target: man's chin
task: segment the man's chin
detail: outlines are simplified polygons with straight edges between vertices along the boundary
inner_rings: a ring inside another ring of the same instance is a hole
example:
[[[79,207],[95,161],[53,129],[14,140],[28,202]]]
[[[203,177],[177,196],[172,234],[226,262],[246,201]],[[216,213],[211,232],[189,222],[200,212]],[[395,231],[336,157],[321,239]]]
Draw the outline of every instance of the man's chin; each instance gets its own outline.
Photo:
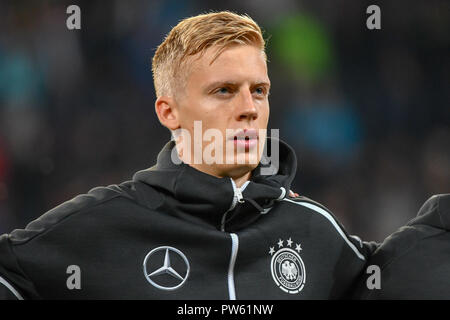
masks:
[[[211,175],[218,177],[230,177],[235,178],[244,176],[255,169],[258,165],[261,157],[258,154],[245,152],[246,153],[237,154],[226,156],[218,160],[215,157],[205,158],[204,154],[201,163],[196,163],[193,161],[187,161],[184,158],[182,161],[198,170]]]
[[[216,167],[216,172],[217,172],[221,173],[218,175],[225,177],[225,176],[232,177],[240,177],[254,170],[258,165],[258,163],[254,164],[255,163],[245,163],[243,164],[223,164],[215,165]]]

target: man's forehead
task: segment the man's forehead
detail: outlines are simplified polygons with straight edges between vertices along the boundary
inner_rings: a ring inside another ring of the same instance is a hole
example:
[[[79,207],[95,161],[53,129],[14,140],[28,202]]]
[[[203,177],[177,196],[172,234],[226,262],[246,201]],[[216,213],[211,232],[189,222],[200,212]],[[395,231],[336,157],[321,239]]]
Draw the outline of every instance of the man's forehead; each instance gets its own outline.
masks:
[[[261,62],[263,62],[266,66],[266,59],[265,52],[259,48],[253,45],[247,44],[237,44],[233,45],[229,45],[223,48],[217,45],[210,47],[205,50],[187,58],[185,62],[192,67],[197,66],[211,66],[220,64],[221,61],[228,60],[236,60],[240,56],[236,54],[234,49],[247,49],[248,52],[254,51],[255,55],[253,56],[256,57],[261,58]]]
[[[231,44],[224,47],[216,46],[211,47],[206,50],[205,55],[208,56],[209,62],[211,65],[217,60],[232,59],[238,56],[232,52],[234,52],[239,49],[244,50],[251,52],[254,52],[256,57],[261,58],[264,63],[266,62],[266,57],[264,51],[260,48],[255,45],[251,44]]]
[[[225,48],[217,57],[217,50],[221,49],[217,47],[208,48],[204,53],[187,62],[189,66],[191,74],[195,73],[202,76],[203,80],[210,82],[240,82],[244,80],[253,82],[264,83],[270,83],[267,73],[267,66],[264,52],[260,49],[251,45],[238,45]],[[243,54],[232,49],[239,49],[241,48],[248,52],[248,54]]]

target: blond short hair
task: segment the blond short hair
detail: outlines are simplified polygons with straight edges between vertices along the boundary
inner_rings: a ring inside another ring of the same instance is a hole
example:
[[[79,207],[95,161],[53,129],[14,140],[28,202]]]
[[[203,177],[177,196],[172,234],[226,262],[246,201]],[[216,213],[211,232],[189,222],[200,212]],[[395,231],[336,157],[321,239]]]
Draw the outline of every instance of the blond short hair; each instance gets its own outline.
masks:
[[[200,53],[200,57],[209,47],[217,46],[217,50],[211,62],[212,63],[220,54],[223,50],[232,45],[241,44],[254,45],[261,49],[264,54],[265,46],[265,42],[260,28],[256,22],[247,15],[241,15],[227,11],[222,11],[203,14],[184,19],[177,24],[169,33],[164,40],[158,47],[152,60],[152,69],[155,89],[157,98],[163,95],[173,95],[175,88],[180,88],[186,80],[188,72],[185,60],[189,57]]]

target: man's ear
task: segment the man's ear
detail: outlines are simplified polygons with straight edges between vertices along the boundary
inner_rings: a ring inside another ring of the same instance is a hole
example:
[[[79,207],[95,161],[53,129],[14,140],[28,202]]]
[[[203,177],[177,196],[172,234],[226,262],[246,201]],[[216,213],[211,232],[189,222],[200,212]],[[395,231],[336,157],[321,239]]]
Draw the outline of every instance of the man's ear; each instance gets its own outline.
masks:
[[[172,97],[166,96],[160,96],[155,102],[155,110],[159,120],[164,126],[171,130],[175,130],[180,128],[178,108],[175,101]]]

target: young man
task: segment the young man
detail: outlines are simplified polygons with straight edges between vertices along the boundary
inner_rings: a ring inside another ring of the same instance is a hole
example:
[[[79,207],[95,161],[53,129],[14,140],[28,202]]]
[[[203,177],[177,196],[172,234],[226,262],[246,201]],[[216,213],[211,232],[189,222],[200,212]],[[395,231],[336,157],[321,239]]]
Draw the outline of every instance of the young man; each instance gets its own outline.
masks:
[[[292,149],[284,143],[275,139],[267,139],[267,146],[273,148],[274,170],[270,175],[261,162],[269,114],[268,98],[270,86],[261,30],[251,18],[227,12],[200,15],[183,20],[172,30],[157,50],[153,59],[154,80],[157,97],[155,108],[160,122],[174,133],[175,140],[166,144],[153,167],[136,173],[131,181],[107,187],[98,187],[55,208],[29,224],[25,230],[15,230],[0,238],[0,297],[18,299],[324,299],[342,298],[362,271],[373,247],[349,236],[330,212],[318,203],[290,193],[290,186],[296,172],[296,158]]]

